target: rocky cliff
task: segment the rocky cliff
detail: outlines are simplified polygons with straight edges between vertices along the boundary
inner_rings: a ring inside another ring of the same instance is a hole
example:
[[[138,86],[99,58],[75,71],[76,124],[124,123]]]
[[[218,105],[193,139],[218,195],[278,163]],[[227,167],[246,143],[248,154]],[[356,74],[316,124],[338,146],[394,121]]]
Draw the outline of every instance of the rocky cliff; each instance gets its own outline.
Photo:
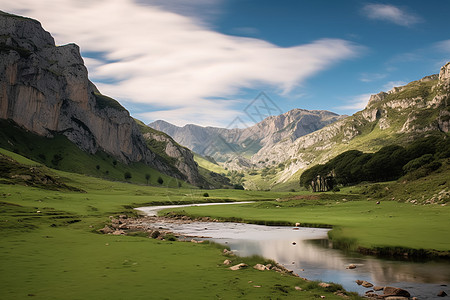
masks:
[[[79,47],[74,44],[55,46],[54,40],[49,33],[44,30],[38,21],[0,12],[0,118],[12,120],[27,130],[43,136],[51,137],[55,134],[62,134],[84,151],[92,153],[102,150],[126,163],[135,162],[143,162],[169,175],[188,180],[191,184],[197,184],[198,172],[195,164],[184,166],[176,173],[171,165],[158,159],[157,155],[148,148],[138,126],[125,108],[116,101],[103,95],[88,78],[88,73],[80,54]]]
[[[435,134],[444,136],[448,135],[450,118],[450,62],[440,69],[439,75],[432,75],[400,87],[395,87],[390,91],[371,96],[367,107],[363,110],[314,132],[299,138],[292,142],[288,140],[283,140],[269,147],[262,148],[252,158],[253,163],[266,159],[276,164],[282,163],[285,167],[275,176],[278,183],[287,181],[300,172],[313,165],[323,163],[345,151],[353,149],[369,152],[373,152],[388,144],[402,144],[410,142],[419,137]]]
[[[312,111],[300,109],[295,109],[277,116],[271,116],[265,119],[261,122],[247,128],[239,129],[235,128],[231,129],[210,127],[203,127],[190,124],[183,127],[178,127],[164,121],[157,121],[149,124],[150,127],[164,132],[174,138],[177,142],[202,155],[208,155],[219,161],[224,162],[229,161],[227,166],[234,169],[249,163],[245,161],[262,148],[269,148],[276,143],[282,140],[288,140],[292,142],[298,138],[321,128],[344,117],[331,112],[318,110]],[[235,161],[237,158],[240,162]]]

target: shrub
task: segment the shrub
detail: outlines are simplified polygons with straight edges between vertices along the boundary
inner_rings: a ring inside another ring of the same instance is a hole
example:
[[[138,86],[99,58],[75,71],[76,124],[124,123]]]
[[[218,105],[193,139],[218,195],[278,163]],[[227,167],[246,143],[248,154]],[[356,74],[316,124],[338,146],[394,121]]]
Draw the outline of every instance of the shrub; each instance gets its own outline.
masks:
[[[433,161],[433,155],[431,154],[425,154],[417,158],[410,161],[405,165],[403,166],[403,170],[407,173],[415,170],[421,167],[422,166],[427,164]]]
[[[164,181],[160,175],[157,180],[157,181],[161,186],[164,182]]]
[[[154,239],[158,238],[161,234],[157,229],[156,231],[153,231],[150,236],[150,237]]]
[[[128,171],[124,173],[124,179],[127,180],[131,179],[132,177],[131,173]]]
[[[203,195],[203,197],[209,197],[209,194],[205,192]]]
[[[172,234],[166,234],[164,237],[165,240],[170,241],[175,241],[178,239]]]

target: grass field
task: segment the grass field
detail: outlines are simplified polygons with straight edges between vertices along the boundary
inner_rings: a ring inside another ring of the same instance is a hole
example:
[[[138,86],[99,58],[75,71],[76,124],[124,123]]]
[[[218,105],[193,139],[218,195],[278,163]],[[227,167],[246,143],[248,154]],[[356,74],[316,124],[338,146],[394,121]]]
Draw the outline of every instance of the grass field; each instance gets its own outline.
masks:
[[[118,236],[98,234],[96,230],[110,222],[109,215],[133,214],[132,207],[151,204],[190,202],[264,200],[288,196],[288,193],[256,192],[233,190],[209,190],[210,197],[203,197],[203,191],[196,189],[159,187],[107,181],[98,178],[49,169],[42,166],[37,167],[68,185],[84,190],[83,192],[49,190],[16,184],[0,184],[0,276],[1,280],[0,299],[90,299],[297,299],[315,299],[323,295],[330,299],[341,299],[332,293],[336,288],[326,290],[317,286],[317,282],[307,282],[301,279],[271,271],[258,271],[252,268],[232,272],[222,263],[226,257],[221,254],[222,247],[209,244],[161,241],[137,236]],[[263,258],[237,258],[233,259],[235,263],[246,262],[251,266],[257,263],[265,263]],[[38,164],[16,155],[3,151],[25,164],[34,166]],[[303,291],[296,290],[295,286],[301,287]]]

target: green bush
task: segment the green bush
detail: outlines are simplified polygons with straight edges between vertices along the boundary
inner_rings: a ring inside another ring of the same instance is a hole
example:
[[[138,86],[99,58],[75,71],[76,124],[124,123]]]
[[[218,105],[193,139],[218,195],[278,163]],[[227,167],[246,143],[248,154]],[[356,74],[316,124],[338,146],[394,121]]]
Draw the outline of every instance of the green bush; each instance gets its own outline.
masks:
[[[203,195],[203,197],[209,197],[209,195],[206,191]]]
[[[158,238],[161,234],[157,229],[156,231],[153,231],[150,236],[150,237],[154,239]]]
[[[124,179],[127,180],[131,179],[132,177],[131,173],[128,171],[124,173]]]
[[[412,160],[407,163],[407,164],[403,166],[403,170],[407,173],[411,172],[433,161],[433,155],[431,154],[425,154],[420,157]]]
[[[157,180],[157,181],[161,186],[164,182],[164,181],[162,177],[160,175]]]

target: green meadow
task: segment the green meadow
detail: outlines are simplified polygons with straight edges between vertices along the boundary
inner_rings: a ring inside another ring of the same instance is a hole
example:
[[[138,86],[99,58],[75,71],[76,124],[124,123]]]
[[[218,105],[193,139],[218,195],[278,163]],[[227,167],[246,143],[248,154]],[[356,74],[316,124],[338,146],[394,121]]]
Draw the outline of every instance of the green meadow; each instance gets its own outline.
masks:
[[[62,189],[54,190],[29,186],[3,179],[0,184],[0,277],[2,282],[0,292],[0,299],[279,299],[292,299],[300,297],[304,299],[315,299],[324,294],[329,300],[342,298],[333,294],[339,287],[334,285],[326,289],[319,287],[316,282],[308,282],[296,277],[271,271],[260,271],[250,268],[232,272],[222,262],[229,257],[222,255],[223,247],[207,243],[201,244],[155,240],[142,235],[132,236],[102,235],[96,231],[111,222],[109,217],[123,214],[134,215],[133,207],[155,204],[255,200],[267,200],[288,196],[289,193],[256,192],[233,190],[209,190],[210,197],[203,197],[204,190],[185,188],[168,188],[102,180],[98,178],[50,169],[10,152],[2,151],[26,167],[33,167],[71,187],[82,191]],[[251,266],[257,263],[266,263],[265,259],[260,257],[243,258],[231,257],[234,263],[245,262]],[[302,291],[296,290],[295,286],[302,287]]]

